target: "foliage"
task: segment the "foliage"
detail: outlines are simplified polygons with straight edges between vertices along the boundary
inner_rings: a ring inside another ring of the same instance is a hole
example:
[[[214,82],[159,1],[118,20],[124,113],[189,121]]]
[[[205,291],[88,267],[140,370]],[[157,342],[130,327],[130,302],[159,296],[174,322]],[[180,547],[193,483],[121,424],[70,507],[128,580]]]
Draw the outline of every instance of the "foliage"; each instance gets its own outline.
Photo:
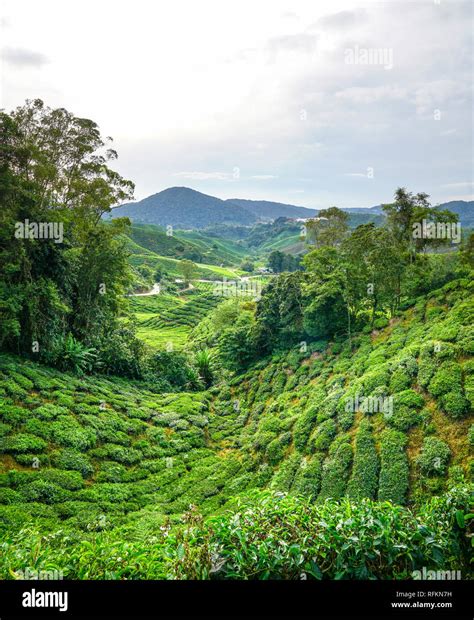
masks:
[[[448,445],[443,441],[435,437],[426,437],[423,443],[422,450],[417,460],[418,465],[423,474],[428,475],[434,474],[437,475],[441,475],[445,473],[451,455],[451,451]]]

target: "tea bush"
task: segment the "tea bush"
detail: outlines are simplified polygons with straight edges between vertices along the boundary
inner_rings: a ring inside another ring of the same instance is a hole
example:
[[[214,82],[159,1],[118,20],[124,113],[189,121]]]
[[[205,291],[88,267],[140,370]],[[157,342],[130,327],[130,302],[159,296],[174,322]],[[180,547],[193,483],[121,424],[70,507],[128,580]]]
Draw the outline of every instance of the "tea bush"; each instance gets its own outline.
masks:
[[[451,456],[451,451],[448,445],[443,441],[435,437],[426,437],[424,440],[421,452],[417,459],[417,463],[422,473],[426,475],[441,475],[445,473],[447,468],[448,463]]]
[[[372,433],[372,426],[368,420],[362,420],[356,435],[354,461],[351,478],[350,478],[347,489],[347,494],[350,498],[357,499],[366,498],[375,499],[377,493],[380,464]]]
[[[407,456],[405,452],[406,440],[406,436],[401,432],[394,430],[387,429],[382,433],[380,451],[381,465],[378,494],[379,501],[391,501],[397,504],[404,504],[406,500],[406,494],[409,486],[408,481],[409,472]]]

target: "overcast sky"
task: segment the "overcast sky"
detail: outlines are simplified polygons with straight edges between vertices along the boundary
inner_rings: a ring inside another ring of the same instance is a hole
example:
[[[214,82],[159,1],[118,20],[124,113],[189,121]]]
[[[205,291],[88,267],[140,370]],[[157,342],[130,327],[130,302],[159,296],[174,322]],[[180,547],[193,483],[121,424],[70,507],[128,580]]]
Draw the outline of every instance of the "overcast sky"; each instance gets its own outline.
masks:
[[[378,2],[283,0],[4,0],[1,11],[2,83],[0,106],[8,111],[30,98],[40,97],[51,107],[62,107],[98,123],[104,135],[112,136],[119,154],[116,169],[136,183],[136,199],[175,185],[184,185],[215,196],[274,200],[311,207],[368,206],[390,201],[397,186],[430,193],[433,203],[473,198],[472,1],[440,0]]]

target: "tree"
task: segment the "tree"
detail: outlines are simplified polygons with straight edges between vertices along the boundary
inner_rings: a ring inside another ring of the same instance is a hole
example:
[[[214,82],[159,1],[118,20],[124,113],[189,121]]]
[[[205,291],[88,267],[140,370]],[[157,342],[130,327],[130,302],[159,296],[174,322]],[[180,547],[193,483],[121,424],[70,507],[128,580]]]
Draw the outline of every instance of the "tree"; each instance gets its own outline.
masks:
[[[235,324],[222,332],[218,340],[218,345],[219,353],[223,366],[228,369],[234,371],[240,371],[246,368],[251,361],[255,358],[256,352],[256,347],[254,333],[255,320],[252,311],[243,310],[239,314]]]
[[[268,267],[275,273],[281,273],[283,269],[283,261],[285,257],[284,253],[278,250],[273,250],[270,254],[268,258]]]
[[[410,246],[413,240],[412,231],[412,226],[417,208],[418,209],[424,210],[429,208],[428,197],[427,193],[419,193],[415,195],[404,187],[396,188],[394,203],[382,205],[382,207],[387,219],[387,226],[398,243]]]
[[[307,232],[307,238],[308,242],[313,243],[318,247],[329,246],[334,247],[340,245],[348,233],[348,223],[349,215],[336,207],[329,207],[331,208],[321,210],[316,218],[308,220],[306,224]]]
[[[240,268],[244,271],[248,272],[249,273],[253,272],[255,269],[254,263],[249,260],[246,260],[242,262]]]
[[[300,268],[300,262],[299,258],[287,253],[282,252],[278,250],[273,250],[270,254],[268,258],[268,267],[275,273],[281,273],[285,271],[289,271],[290,272],[295,271]]]
[[[303,287],[304,309],[303,322],[305,330],[309,335],[318,338],[328,337],[344,332],[346,327],[349,334],[351,330],[351,320],[353,311],[347,285],[348,281],[347,269],[343,262],[340,252],[334,247],[322,247],[311,252],[304,257],[303,262],[307,272],[307,278]]]
[[[378,228],[372,223],[358,226],[341,246],[341,252],[344,257],[347,270],[347,285],[352,305],[354,315],[360,310],[370,309],[372,325],[378,311],[389,311],[392,315],[398,306],[400,293],[399,285],[403,272],[403,258],[396,243],[388,230],[384,228]]]
[[[212,385],[215,374],[215,359],[214,352],[208,348],[204,348],[197,351],[195,355],[195,361],[199,376],[205,387],[208,388]]]
[[[16,109],[11,115],[18,128],[18,145],[26,155],[22,160],[21,165],[15,165],[14,172],[24,181],[35,185],[39,206],[51,209],[75,208],[76,212],[83,210],[89,214],[93,213],[96,221],[114,205],[133,198],[134,186],[132,182],[124,179],[116,172],[108,167],[108,162],[117,158],[117,152],[106,146],[112,142],[111,138],[103,139],[96,123],[88,119],[78,118],[63,108],[53,109],[48,107],[38,98]]]
[[[256,329],[258,348],[264,351],[270,351],[278,345],[286,347],[291,345],[301,338],[303,331],[303,311],[302,288],[303,275],[300,271],[291,273],[284,273],[271,280],[264,290],[261,298],[258,302],[256,312]]]
[[[197,265],[193,262],[187,259],[184,259],[179,262],[179,270],[183,277],[185,284],[189,284],[195,275],[197,270]]]
[[[119,315],[123,308],[123,294],[131,279],[123,237],[129,222],[123,219],[109,224],[102,221],[100,217],[116,203],[133,197],[133,184],[108,167],[108,162],[116,158],[116,152],[106,148],[96,124],[87,119],[80,119],[63,109],[51,110],[38,99],[8,114],[0,112],[0,256],[2,271],[0,277],[0,347],[50,360],[54,350],[61,359],[57,343],[78,343],[87,347],[94,347],[119,327]]]

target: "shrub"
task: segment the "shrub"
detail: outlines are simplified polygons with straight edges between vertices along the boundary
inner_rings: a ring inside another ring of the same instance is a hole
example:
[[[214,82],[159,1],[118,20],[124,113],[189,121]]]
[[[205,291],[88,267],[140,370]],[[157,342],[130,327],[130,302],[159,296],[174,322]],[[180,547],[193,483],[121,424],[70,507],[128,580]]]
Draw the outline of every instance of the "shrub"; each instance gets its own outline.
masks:
[[[368,395],[372,393],[376,388],[387,385],[389,380],[389,376],[387,370],[377,369],[364,374],[362,378],[364,392]]]
[[[448,392],[455,391],[461,387],[461,366],[455,362],[450,361],[446,362],[443,362],[440,367],[435,373],[429,384],[428,389],[431,394],[435,396],[439,396]]]
[[[23,502],[23,498],[22,494],[17,491],[13,489],[7,488],[0,488],[0,504],[3,505],[17,504]]]
[[[64,407],[51,404],[48,403],[32,410],[31,415],[42,420],[52,420],[57,418],[58,416],[68,414],[68,410]]]
[[[47,443],[42,439],[27,433],[18,433],[16,435],[4,438],[0,442],[0,446],[1,448],[3,443],[3,449],[5,452],[18,453],[28,453],[26,452],[37,453],[42,452],[47,447]]]
[[[424,440],[421,452],[417,459],[417,463],[422,473],[426,475],[444,475],[451,455],[451,451],[448,445],[443,441],[436,437],[427,437]]]
[[[273,478],[270,487],[276,490],[288,492],[292,486],[295,476],[300,466],[301,456],[299,453],[295,452],[288,457],[280,466]]]
[[[238,507],[238,511],[227,512],[206,522],[194,511],[187,515],[187,528],[168,539],[171,577],[177,579],[272,579],[297,580],[302,578],[315,579],[413,579],[413,570],[432,569],[468,569],[468,562],[459,551],[464,533],[455,527],[455,512],[468,503],[457,489],[449,499],[442,498],[442,504],[428,505],[423,515],[418,518],[410,511],[387,502],[379,503],[364,499],[352,504],[348,499],[311,504],[309,500],[290,496],[283,497],[265,492],[249,494]]]
[[[50,482],[66,490],[75,491],[83,488],[84,483],[81,474],[75,471],[63,471],[55,469],[47,469],[43,470],[40,470],[37,475],[37,479],[44,481]]]
[[[405,435],[398,431],[390,429],[386,429],[382,434],[381,441],[381,467],[379,483],[378,497],[379,501],[389,501],[399,504],[404,504],[408,486],[409,469],[407,457],[405,451],[406,439]]]
[[[420,386],[427,387],[436,369],[436,363],[432,358],[428,357],[420,358],[418,374],[417,380]]]
[[[91,429],[85,429],[72,417],[62,416],[58,419],[51,422],[44,422],[35,418],[29,419],[25,426],[29,431],[39,436],[49,440],[60,446],[69,447],[79,450],[86,450],[95,444],[96,440],[96,433]]]
[[[51,504],[63,502],[70,498],[70,493],[54,483],[45,480],[37,479],[21,487],[20,491],[26,501],[35,502],[40,502],[48,504]]]
[[[354,462],[351,477],[348,484],[347,491],[347,495],[355,499],[367,498],[374,499],[377,493],[379,469],[379,459],[372,434],[370,422],[363,418],[356,435]]]
[[[319,454],[315,454],[309,459],[305,457],[301,461],[295,476],[293,484],[291,488],[292,493],[299,493],[308,497],[312,500],[316,499],[320,490],[322,473],[323,455]]]
[[[100,458],[105,458],[125,464],[130,465],[138,462],[142,459],[141,453],[137,450],[119,445],[113,444],[104,444],[104,445],[91,451],[91,455]]]
[[[350,471],[353,455],[352,448],[345,436],[340,436],[332,445],[328,457],[324,463],[322,474],[321,490],[318,499],[323,500],[329,498],[337,499],[343,496],[345,492]]]
[[[402,368],[398,368],[392,375],[389,386],[392,393],[394,393],[403,391],[410,387],[411,382],[411,378],[409,374]]]
[[[311,436],[310,441],[310,447],[313,452],[327,450],[332,442],[336,434],[337,428],[336,422],[332,419],[328,419],[320,424],[315,430]]]
[[[441,396],[440,402],[442,409],[450,416],[454,418],[459,418],[469,411],[469,402],[460,391],[451,391]]]
[[[268,445],[266,449],[266,454],[268,459],[271,464],[276,464],[281,461],[284,455],[288,445],[291,440],[291,433],[288,432],[283,434],[271,441]]]
[[[56,340],[53,345],[52,350],[47,356],[47,360],[53,365],[65,371],[70,370],[79,375],[89,372],[99,365],[98,361],[97,350],[93,348],[87,347],[84,344],[77,340],[69,333],[65,337],[61,337]]]
[[[394,410],[392,415],[387,415],[386,417],[389,425],[401,431],[406,431],[417,424],[418,424],[423,420],[421,413],[403,405],[397,405]]]
[[[303,451],[305,448],[316,420],[317,411],[312,407],[305,410],[304,413],[299,416],[294,427],[294,443],[297,450]]]
[[[96,478],[96,482],[120,482],[124,481],[124,478],[127,471],[124,465],[114,462],[108,462],[106,461],[101,464],[100,470]]]
[[[408,408],[420,408],[424,406],[424,399],[422,395],[413,390],[409,389],[394,395],[394,408],[404,406]]]
[[[84,478],[88,478],[93,473],[94,469],[88,456],[76,450],[67,448],[53,453],[52,456],[52,461],[55,466],[61,469],[67,470],[78,471]]]
[[[24,422],[30,414],[29,410],[19,406],[0,403],[0,414],[4,422],[17,426]]]

